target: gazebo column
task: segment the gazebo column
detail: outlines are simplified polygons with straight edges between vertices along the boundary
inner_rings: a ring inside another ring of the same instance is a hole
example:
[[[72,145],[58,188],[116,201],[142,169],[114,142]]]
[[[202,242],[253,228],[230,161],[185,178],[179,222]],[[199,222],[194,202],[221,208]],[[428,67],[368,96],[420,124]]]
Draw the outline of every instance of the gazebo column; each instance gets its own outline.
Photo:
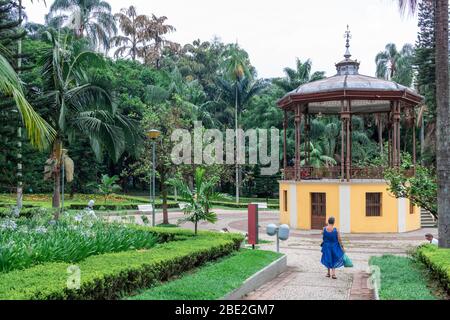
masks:
[[[391,128],[392,142],[392,167],[396,167],[397,165],[397,126],[395,118],[396,110],[396,106],[394,102],[392,102],[391,106],[392,124]]]
[[[400,166],[400,160],[401,162],[400,155],[401,150],[400,147],[400,103],[395,101],[394,106],[394,112],[393,116],[394,128],[394,166],[396,167]]]
[[[344,151],[345,143],[345,129],[346,125],[345,112],[345,103],[343,100],[341,103],[341,114],[340,112],[341,118],[341,157],[340,161],[341,167],[341,181],[344,181],[345,170],[344,159],[345,155]]]
[[[413,143],[412,150],[413,153],[412,158],[414,168],[414,172],[415,172],[416,162],[416,118],[415,111],[414,107],[411,107],[412,121],[412,145]]]
[[[287,162],[287,135],[288,121],[288,117],[287,112],[288,111],[284,110],[283,133],[283,162],[284,174],[284,178],[286,178]]]
[[[348,182],[350,181],[351,177],[351,142],[352,144],[351,135],[351,110],[350,101],[346,101],[346,114],[347,112],[346,119],[346,149],[346,178]]]
[[[295,143],[295,172],[296,180],[301,180],[300,168],[301,168],[300,150],[301,142],[301,120],[302,118],[301,107],[302,106],[298,105],[295,108],[295,138],[296,136]]]
[[[310,164],[310,116],[308,113],[308,111],[305,111],[304,119],[305,119],[305,163],[306,165],[306,162],[308,167]]]
[[[388,122],[387,126],[388,132],[388,156],[387,154],[388,160],[388,166],[391,167],[393,166],[393,149],[392,140],[393,142],[392,135],[392,114],[390,113],[388,113]]]

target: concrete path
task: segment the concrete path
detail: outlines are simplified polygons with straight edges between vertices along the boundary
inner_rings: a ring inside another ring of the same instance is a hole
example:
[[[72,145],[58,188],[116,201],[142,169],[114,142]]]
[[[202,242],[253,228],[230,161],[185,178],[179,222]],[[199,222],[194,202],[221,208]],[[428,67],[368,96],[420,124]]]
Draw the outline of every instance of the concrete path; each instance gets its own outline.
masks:
[[[353,262],[354,268],[342,268],[337,271],[337,280],[325,278],[326,270],[320,263],[321,254],[320,249],[321,238],[320,231],[310,231],[292,230],[289,240],[281,243],[280,252],[287,254],[288,270],[272,281],[264,285],[244,298],[254,300],[260,299],[287,300],[323,300],[374,299],[373,292],[367,287],[368,273],[368,262],[371,256],[379,256],[385,254],[405,255],[410,250],[424,242],[424,234],[429,232],[437,235],[437,229],[426,229],[400,234],[342,234],[346,252]],[[198,229],[219,230],[226,228],[231,232],[238,232],[247,233],[247,211],[227,210],[217,209],[218,220],[216,224],[201,223]],[[267,223],[278,223],[278,212],[272,211],[262,211],[259,216],[260,230],[260,238],[271,241],[275,240],[264,233]],[[169,212],[169,222],[174,223],[182,216],[182,212]],[[260,245],[260,249],[275,250],[275,243]],[[136,222],[142,223],[140,215],[132,215]],[[193,228],[192,224],[188,223],[181,226],[187,228]],[[157,223],[161,223],[161,214],[157,214]],[[118,217],[110,217],[111,220],[122,219]]]

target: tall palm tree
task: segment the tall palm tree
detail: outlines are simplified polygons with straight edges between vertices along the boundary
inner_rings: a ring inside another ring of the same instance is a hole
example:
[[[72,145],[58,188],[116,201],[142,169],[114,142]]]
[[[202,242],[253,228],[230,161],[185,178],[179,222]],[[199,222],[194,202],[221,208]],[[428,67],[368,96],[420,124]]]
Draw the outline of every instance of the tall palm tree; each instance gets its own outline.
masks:
[[[115,19],[118,21],[120,30],[122,31],[123,35],[116,36],[111,39],[111,41],[117,48],[114,54],[116,58],[120,56],[130,56],[134,62],[138,56],[140,46],[146,41],[141,36],[142,29],[148,22],[148,17],[144,15],[138,15],[136,9],[133,5],[127,8],[122,8],[120,12],[114,15]]]
[[[238,133],[239,125],[238,126],[239,109],[244,105],[238,102],[242,101],[242,96],[240,99],[240,88],[244,88],[240,82],[246,77],[248,83],[252,76],[250,69],[250,62],[247,53],[239,48],[237,43],[229,46],[229,48],[224,51],[223,62],[224,78],[220,80],[222,86],[228,94],[232,93],[235,106],[234,119],[235,117],[236,145],[236,170],[235,174],[236,186],[236,203],[239,203],[239,191],[240,187],[239,178],[239,161],[238,157],[239,143]]]
[[[450,122],[449,89],[449,43],[448,27],[449,21],[448,12],[449,0],[434,1],[435,9],[436,69],[437,120],[436,128],[437,138],[437,168],[438,190],[438,211],[439,247],[450,248],[450,145]],[[401,11],[404,12],[409,8],[410,12],[414,12],[417,8],[419,0],[397,0]],[[430,0],[421,0],[424,1],[432,1]]]
[[[28,136],[32,145],[42,150],[46,148],[55,135],[54,131],[47,122],[38,115],[26,99],[22,87],[22,83],[14,70],[2,53],[7,50],[0,46],[0,92],[13,98],[16,106],[22,118],[22,120],[26,128]]]
[[[173,51],[177,51],[180,47],[180,45],[174,42],[167,40],[164,36],[169,33],[173,32],[176,30],[174,26],[165,23],[168,18],[165,16],[158,17],[153,14],[151,18],[144,22],[144,28],[140,34],[140,38],[144,40],[144,45],[139,51],[141,56],[146,64],[154,64],[158,70],[161,66],[161,60],[162,52],[164,48],[168,48]],[[151,42],[150,44],[146,42]]]
[[[49,24],[59,27],[67,26],[73,30],[76,37],[87,37],[88,39],[95,48],[102,48],[106,50],[110,48],[110,38],[117,34],[117,27],[112,13],[110,3],[100,0],[55,0],[50,7],[50,11],[47,20]]]
[[[273,83],[282,89],[287,92],[294,90],[300,86],[306,83],[322,79],[325,77],[325,72],[321,71],[317,71],[311,74],[312,62],[309,58],[304,63],[298,58],[296,58],[296,68],[294,69],[287,67],[284,70],[286,77],[279,79],[274,79]]]
[[[60,166],[62,159],[63,142],[73,141],[77,135],[84,135],[88,137],[92,148],[98,159],[102,157],[104,148],[115,162],[127,147],[133,149],[137,137],[134,130],[134,122],[119,114],[112,100],[110,89],[106,84],[102,83],[85,70],[85,66],[94,67],[104,67],[104,61],[102,57],[94,52],[83,49],[79,43],[72,41],[72,35],[59,36],[54,33],[47,32],[46,35],[52,47],[44,50],[40,63],[42,67],[43,89],[40,99],[41,103],[50,109],[49,116],[49,121],[56,131],[56,135],[52,143],[52,153],[50,159],[46,163],[47,178],[53,177],[54,181],[53,207],[59,208],[60,202]]]
[[[391,80],[406,86],[411,86],[413,78],[413,65],[414,47],[410,44],[405,44],[400,51],[398,51],[396,45],[392,43],[390,43],[385,46],[385,50],[378,53],[375,59],[377,68],[376,71],[376,76],[384,79]]]

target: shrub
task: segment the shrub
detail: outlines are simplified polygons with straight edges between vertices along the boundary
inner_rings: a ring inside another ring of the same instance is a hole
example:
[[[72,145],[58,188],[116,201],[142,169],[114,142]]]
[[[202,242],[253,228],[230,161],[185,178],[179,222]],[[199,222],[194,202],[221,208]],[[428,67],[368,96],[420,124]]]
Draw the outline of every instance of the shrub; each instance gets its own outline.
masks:
[[[111,211],[130,210],[138,210],[138,204],[116,204],[114,205],[96,205],[92,208],[95,210],[107,210]],[[82,210],[86,208],[86,204],[71,204],[68,209],[75,210]],[[167,203],[168,208],[179,208],[178,203],[172,202]],[[155,208],[159,209],[163,208],[161,203],[155,203]],[[148,201],[144,202],[142,202],[148,204]]]
[[[38,207],[26,207],[24,206],[20,211],[20,217],[28,218],[32,218],[33,216],[38,215],[47,214],[47,213],[51,214],[51,210],[49,209]],[[10,217],[14,215],[15,207],[13,206],[10,206],[6,207],[0,207],[0,219],[3,218]]]
[[[426,264],[439,279],[445,288],[450,292],[450,249],[439,248],[433,245],[425,245],[419,247],[416,251],[416,255],[420,260]]]
[[[6,272],[16,269],[21,269],[45,262],[75,262],[80,261],[91,255],[135,249],[151,248],[157,243],[157,237],[148,231],[136,229],[124,224],[110,223],[101,222],[95,219],[89,219],[90,212],[79,213],[75,216],[63,217],[60,222],[49,221],[45,217],[40,220],[37,216],[33,219],[6,219],[0,222],[0,272]]]
[[[167,238],[182,236],[188,240],[171,242],[160,244],[149,250],[130,251],[91,256],[77,264],[81,271],[80,289],[69,289],[66,284],[68,263],[47,263],[22,270],[17,270],[0,275],[0,299],[97,299],[117,299],[136,290],[150,287],[160,281],[164,281],[174,276],[198,266],[204,263],[229,254],[234,251],[238,250],[243,239],[242,235],[201,232],[195,238],[192,232],[184,230],[173,229],[136,227],[136,229],[144,229],[153,234]]]

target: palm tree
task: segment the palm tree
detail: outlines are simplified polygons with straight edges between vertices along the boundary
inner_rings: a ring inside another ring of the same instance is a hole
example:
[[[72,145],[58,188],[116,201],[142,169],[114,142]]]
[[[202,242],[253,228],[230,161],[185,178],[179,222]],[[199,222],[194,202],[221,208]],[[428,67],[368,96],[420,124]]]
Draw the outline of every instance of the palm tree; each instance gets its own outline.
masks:
[[[202,221],[206,221],[213,223],[217,221],[217,217],[216,214],[210,211],[212,200],[220,199],[222,196],[218,193],[214,192],[214,188],[219,181],[219,177],[206,178],[206,172],[204,168],[197,167],[195,171],[194,180],[194,187],[192,190],[186,182],[178,178],[170,179],[167,183],[177,189],[179,194],[184,201],[186,201],[186,205],[184,209],[185,218],[179,220],[179,222],[189,221],[194,223],[195,233],[197,236],[198,226],[198,222]]]
[[[118,47],[114,54],[116,58],[120,56],[130,56],[134,62],[138,56],[139,47],[145,42],[141,35],[142,29],[147,23],[148,17],[144,15],[138,15],[135,6],[130,6],[129,8],[125,8],[121,9],[121,12],[114,15],[115,19],[119,22],[119,27],[123,34],[123,35],[113,37],[111,40],[114,46]]]
[[[412,66],[414,54],[414,47],[410,44],[405,44],[402,49],[398,52],[396,45],[392,43],[390,43],[385,46],[385,50],[378,53],[375,59],[377,68],[376,71],[376,76],[387,80],[391,80],[406,86],[411,86],[413,78],[413,68]]]
[[[441,0],[439,1],[434,1],[435,9],[436,68],[436,85],[437,107],[437,122],[436,126],[437,140],[437,167],[438,189],[438,211],[439,247],[450,248],[450,166],[448,165],[450,162],[450,127],[449,92],[449,66],[448,55],[449,55],[448,14],[449,0]],[[410,12],[414,12],[418,5],[418,0],[397,0],[401,11],[405,12],[408,7]],[[430,0],[421,0],[424,1],[432,1]]]
[[[287,92],[294,90],[300,86],[306,83],[322,79],[325,77],[325,72],[321,71],[317,71],[312,74],[311,75],[312,61],[309,59],[303,62],[298,58],[296,60],[296,69],[294,69],[287,67],[284,70],[286,77],[279,79],[274,79],[273,83],[282,89]]]
[[[180,47],[180,45],[174,42],[168,40],[163,36],[169,33],[174,32],[176,30],[174,26],[166,24],[165,22],[168,18],[165,16],[158,17],[152,14],[151,20],[147,18],[144,22],[144,26],[142,30],[139,35],[144,42],[144,46],[139,50],[139,54],[144,60],[145,64],[154,64],[158,70],[161,66],[161,60],[162,52],[164,48],[168,48],[173,51],[177,51]],[[149,41],[154,41],[148,45],[146,42]]]
[[[247,81],[253,77],[250,71],[250,62],[247,53],[239,48],[237,43],[229,46],[229,48],[224,51],[223,62],[224,78],[220,80],[222,86],[228,94],[232,93],[231,95],[233,98],[235,106],[234,119],[235,117],[236,143],[236,187],[236,203],[239,203],[239,191],[240,187],[239,178],[239,164],[238,153],[239,148],[238,127],[239,129],[238,123],[239,109],[244,105],[239,103],[240,100],[243,101],[239,96],[240,87],[243,88],[243,86],[239,84],[244,78],[248,79]]]
[[[324,152],[322,148],[319,144],[315,146],[312,142],[311,143],[310,141],[308,150],[309,154],[309,165],[315,168],[328,167],[335,165],[337,163],[334,158],[331,157],[324,154]],[[306,165],[306,160],[307,152],[306,150],[302,150],[301,153],[304,159],[304,160],[301,161],[301,165],[304,166]],[[302,149],[304,149],[304,145],[303,147]]]
[[[218,83],[223,95],[222,99],[226,101],[230,104],[235,103],[234,114],[235,118],[236,140],[236,202],[239,203],[240,175],[240,171],[239,166],[240,162],[239,153],[240,148],[238,135],[238,131],[241,127],[240,124],[240,116],[242,112],[249,103],[250,99],[267,87],[267,82],[261,79],[253,81],[245,76],[234,82],[228,81],[226,79],[218,78]],[[227,114],[227,109],[223,111]]]
[[[110,46],[110,38],[117,34],[117,27],[115,23],[114,17],[111,12],[111,7],[108,2],[100,0],[55,0],[50,7],[50,11],[47,20],[49,24],[59,27],[68,26],[73,30],[76,37],[87,37],[95,48],[103,47],[106,51]]]
[[[26,128],[28,136],[32,145],[42,150],[46,148],[54,137],[55,133],[48,123],[37,114],[26,99],[22,89],[22,85],[21,81],[12,67],[7,60],[1,53],[7,50],[0,46],[0,92],[13,98],[16,106],[22,118],[22,120]]]
[[[84,135],[88,137],[92,148],[98,159],[102,157],[104,148],[108,152],[112,160],[116,162],[127,146],[131,149],[135,147],[136,135],[133,121],[119,114],[112,100],[109,88],[87,72],[84,67],[99,67],[104,66],[104,60],[100,55],[84,49],[77,43],[72,40],[72,35],[58,36],[47,31],[46,35],[51,44],[51,48],[45,50],[41,61],[43,82],[43,91],[40,98],[41,102],[50,109],[49,120],[56,132],[52,147],[52,153],[50,159],[46,163],[47,178],[53,177],[54,181],[53,207],[59,208],[60,200],[60,168],[63,145],[65,141],[73,141],[77,135]]]

